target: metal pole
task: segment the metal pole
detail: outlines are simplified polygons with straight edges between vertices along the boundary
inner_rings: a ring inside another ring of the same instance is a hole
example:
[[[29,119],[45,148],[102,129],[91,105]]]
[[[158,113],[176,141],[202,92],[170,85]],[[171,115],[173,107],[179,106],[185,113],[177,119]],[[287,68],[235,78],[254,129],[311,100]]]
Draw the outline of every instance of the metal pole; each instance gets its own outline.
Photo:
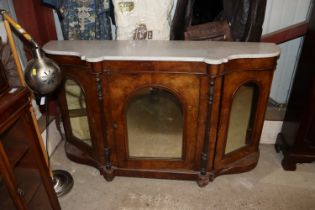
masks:
[[[17,50],[16,46],[10,26],[10,24],[14,24],[14,28],[15,27],[25,30],[20,26],[8,15],[6,11],[2,10],[1,9],[1,13],[3,17],[3,20],[4,24],[7,34],[8,41],[12,51],[13,56],[17,69],[19,80],[21,85],[25,87],[25,83],[23,74],[22,65],[21,65],[19,56]],[[39,142],[42,152],[46,162],[48,168],[48,156],[46,152],[45,151],[45,147],[42,138],[38,124],[38,122],[35,116],[32,104],[30,104],[30,111],[33,123]],[[27,40],[32,42],[33,43],[37,43],[32,41],[33,40],[30,35],[25,32],[26,33],[22,34]],[[49,168],[50,175],[52,176],[51,168]],[[30,102],[32,99],[32,97],[30,97]]]

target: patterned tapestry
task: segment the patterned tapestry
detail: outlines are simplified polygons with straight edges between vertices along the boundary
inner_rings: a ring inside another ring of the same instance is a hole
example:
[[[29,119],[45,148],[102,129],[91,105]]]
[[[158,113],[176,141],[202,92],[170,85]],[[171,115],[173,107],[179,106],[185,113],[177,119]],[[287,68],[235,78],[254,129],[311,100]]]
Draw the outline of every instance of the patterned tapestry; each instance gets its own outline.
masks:
[[[111,29],[110,14],[110,0],[42,0],[44,4],[51,6],[57,10],[61,17],[61,25],[64,39],[69,40],[91,40],[95,39],[102,40],[108,40],[112,39]]]

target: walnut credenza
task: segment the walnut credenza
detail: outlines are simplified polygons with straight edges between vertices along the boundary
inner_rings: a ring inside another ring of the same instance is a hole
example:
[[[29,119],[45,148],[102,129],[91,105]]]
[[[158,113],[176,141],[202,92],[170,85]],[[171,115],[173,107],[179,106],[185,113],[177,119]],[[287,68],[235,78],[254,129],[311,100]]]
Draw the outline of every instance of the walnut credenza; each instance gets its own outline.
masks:
[[[258,146],[263,124],[265,111],[274,70],[279,53],[279,49],[275,44],[222,42],[155,41],[53,41],[44,46],[44,51],[59,64],[64,74],[64,82],[59,94],[59,99],[67,140],[65,148],[67,155],[71,160],[97,167],[106,180],[112,180],[114,176],[128,176],[196,180],[201,187],[219,175],[244,172],[256,167],[259,156]]]

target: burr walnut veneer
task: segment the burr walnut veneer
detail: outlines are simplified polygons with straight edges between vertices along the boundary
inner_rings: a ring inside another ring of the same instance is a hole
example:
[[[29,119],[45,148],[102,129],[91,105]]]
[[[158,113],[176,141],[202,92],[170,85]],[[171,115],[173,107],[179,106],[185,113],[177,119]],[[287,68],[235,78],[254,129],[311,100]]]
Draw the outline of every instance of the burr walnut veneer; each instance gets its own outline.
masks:
[[[67,140],[65,148],[67,156],[72,160],[97,167],[106,180],[112,180],[114,176],[127,176],[195,180],[202,187],[219,175],[244,172],[256,167],[259,156],[258,146],[263,124],[267,100],[279,50],[275,44],[223,42],[156,41],[53,41],[44,46],[44,51],[59,64],[64,74],[64,82],[59,94],[61,109]]]

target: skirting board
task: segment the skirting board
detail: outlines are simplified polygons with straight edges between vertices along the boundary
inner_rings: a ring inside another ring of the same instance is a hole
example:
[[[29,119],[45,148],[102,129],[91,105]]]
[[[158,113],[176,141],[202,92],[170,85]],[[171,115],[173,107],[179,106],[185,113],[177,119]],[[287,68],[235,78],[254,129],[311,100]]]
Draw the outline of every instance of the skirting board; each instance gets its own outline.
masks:
[[[49,157],[54,152],[56,148],[59,144],[61,142],[62,138],[56,126],[56,123],[54,119],[49,125],[48,130],[48,143]],[[41,135],[44,142],[45,148],[46,146],[46,128],[42,133]]]
[[[261,144],[275,144],[278,133],[280,132],[282,127],[283,121],[264,121],[264,124],[260,141]]]

